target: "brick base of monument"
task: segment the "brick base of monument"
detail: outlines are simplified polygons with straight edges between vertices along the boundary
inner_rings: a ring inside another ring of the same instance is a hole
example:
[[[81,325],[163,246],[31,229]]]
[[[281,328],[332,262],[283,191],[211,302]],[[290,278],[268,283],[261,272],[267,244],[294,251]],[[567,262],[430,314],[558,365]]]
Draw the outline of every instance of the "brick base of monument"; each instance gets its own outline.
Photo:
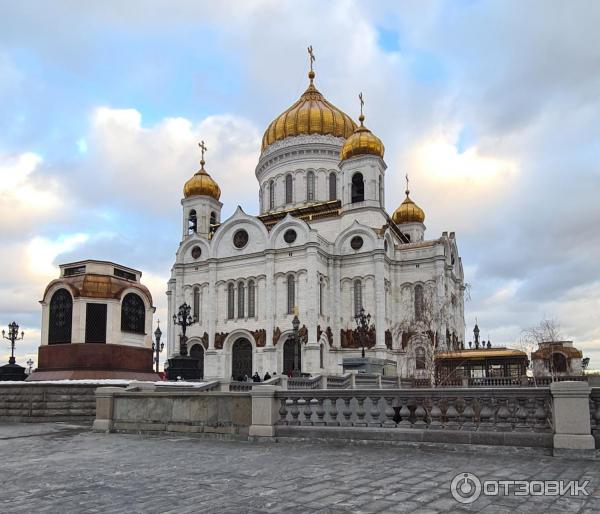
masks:
[[[38,367],[27,379],[27,381],[76,379],[120,379],[157,381],[161,378],[152,370],[153,358],[152,349],[122,345],[99,343],[85,343],[83,344],[68,344],[46,345],[40,346],[38,353]]]
[[[183,356],[179,355],[168,359],[168,363],[167,374],[168,380],[176,380],[180,378],[184,380],[198,380],[202,378],[198,365],[199,361],[198,359],[190,356]]]

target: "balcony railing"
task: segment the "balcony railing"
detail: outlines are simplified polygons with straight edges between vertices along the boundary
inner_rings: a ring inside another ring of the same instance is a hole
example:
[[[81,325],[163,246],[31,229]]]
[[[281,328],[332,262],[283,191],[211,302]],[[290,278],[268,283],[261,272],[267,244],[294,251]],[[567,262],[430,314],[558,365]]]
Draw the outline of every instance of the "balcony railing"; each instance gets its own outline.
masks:
[[[419,428],[433,430],[471,430],[503,432],[551,432],[551,398],[549,389],[518,388],[468,390],[467,394],[462,389],[394,390],[383,392],[379,390],[331,390],[279,391],[275,395],[279,403],[278,425],[327,426],[389,428]]]

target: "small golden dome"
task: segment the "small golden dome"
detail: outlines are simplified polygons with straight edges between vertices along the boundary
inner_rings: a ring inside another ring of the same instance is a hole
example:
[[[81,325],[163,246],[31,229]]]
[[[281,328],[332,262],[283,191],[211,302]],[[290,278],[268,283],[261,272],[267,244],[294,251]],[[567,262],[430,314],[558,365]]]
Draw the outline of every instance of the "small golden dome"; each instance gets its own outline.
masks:
[[[315,73],[311,70],[309,74],[310,83],[307,89],[295,103],[271,122],[263,135],[262,144],[262,151],[275,142],[293,136],[313,134],[328,135],[345,138],[350,137],[356,128],[354,121],[345,113],[326,100],[313,84]]]
[[[362,113],[359,118],[360,124],[353,133],[345,142],[340,153],[340,159],[343,161],[352,157],[364,155],[375,155],[383,158],[384,154],[384,146],[381,140],[365,127],[363,123],[365,119]]]
[[[394,212],[392,216],[393,222],[397,224],[410,223],[423,223],[425,219],[425,214],[423,210],[410,199],[408,190],[405,190],[406,198],[398,208]]]
[[[220,199],[221,191],[218,185],[206,171],[204,168],[205,161],[203,159],[200,161],[201,165],[201,169],[197,172],[185,183],[183,191],[185,199],[191,196],[209,196],[218,201]]]

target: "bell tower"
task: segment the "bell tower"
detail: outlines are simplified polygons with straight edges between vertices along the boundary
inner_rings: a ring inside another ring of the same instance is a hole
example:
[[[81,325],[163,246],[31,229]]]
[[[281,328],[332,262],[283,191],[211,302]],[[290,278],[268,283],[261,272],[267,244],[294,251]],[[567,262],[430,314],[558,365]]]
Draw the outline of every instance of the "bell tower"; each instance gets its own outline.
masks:
[[[182,200],[183,211],[182,238],[196,234],[202,237],[209,238],[211,233],[211,226],[218,224],[220,220],[222,204],[219,200],[220,199],[221,191],[218,185],[207,172],[204,167],[205,163],[204,155],[207,150],[206,144],[202,140],[199,144],[201,151],[200,169],[185,183],[183,191],[184,197]]]

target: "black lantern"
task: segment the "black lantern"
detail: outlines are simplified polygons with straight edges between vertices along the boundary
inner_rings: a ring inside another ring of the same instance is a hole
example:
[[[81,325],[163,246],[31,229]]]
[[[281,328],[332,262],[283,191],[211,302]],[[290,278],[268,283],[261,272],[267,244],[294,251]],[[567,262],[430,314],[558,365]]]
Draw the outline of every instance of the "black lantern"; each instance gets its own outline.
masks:
[[[155,368],[157,373],[159,372],[159,357],[164,348],[164,341],[162,344],[160,341],[162,335],[162,331],[160,329],[160,321],[157,321],[157,328],[154,333],[155,338],[156,342],[153,342],[152,345],[153,356],[155,364]]]
[[[2,334],[3,338],[9,340],[11,343],[11,356],[9,359],[9,364],[15,364],[15,359],[14,355],[15,343],[18,340],[22,340],[24,337],[24,333],[22,330],[19,338],[19,325],[14,321],[8,325],[8,337],[6,334],[5,330],[2,330]]]
[[[361,354],[362,358],[365,358],[365,340],[368,332],[371,328],[370,323],[371,317],[370,313],[365,315],[364,308],[361,307],[360,312],[354,316],[355,321],[357,324],[357,328],[362,349]]]
[[[173,321],[175,325],[180,325],[182,333],[180,336],[180,356],[187,356],[187,345],[186,328],[195,323],[195,319],[190,315],[191,310],[191,306],[184,302],[179,308],[178,313],[173,315]]]

